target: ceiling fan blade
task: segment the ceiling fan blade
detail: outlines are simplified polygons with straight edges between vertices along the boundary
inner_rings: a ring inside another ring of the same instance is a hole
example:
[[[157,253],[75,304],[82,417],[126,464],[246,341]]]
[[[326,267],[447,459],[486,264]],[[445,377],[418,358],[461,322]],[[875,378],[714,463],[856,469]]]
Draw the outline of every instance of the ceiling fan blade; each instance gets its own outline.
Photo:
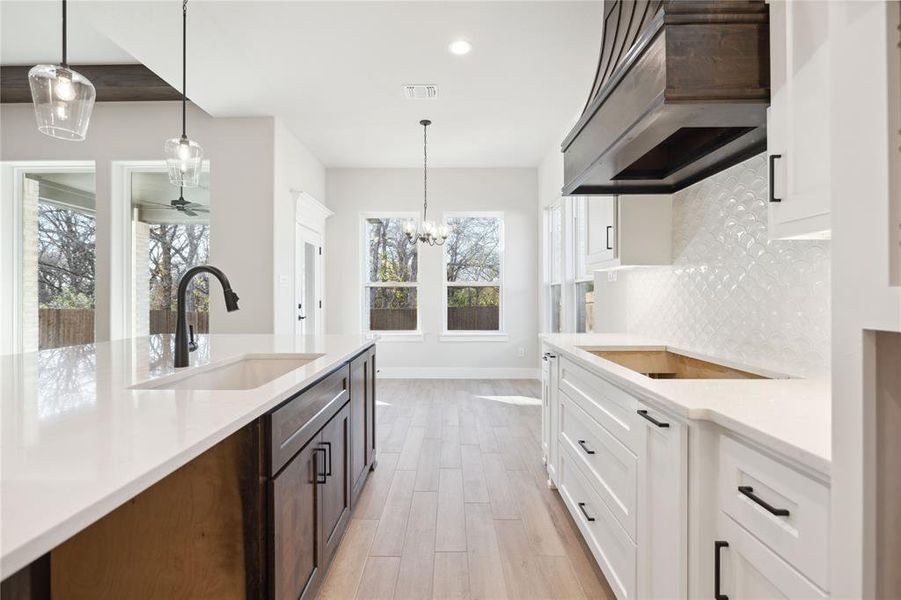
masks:
[[[198,214],[192,210],[188,208],[184,208],[180,211],[189,216],[194,217],[198,216]]]

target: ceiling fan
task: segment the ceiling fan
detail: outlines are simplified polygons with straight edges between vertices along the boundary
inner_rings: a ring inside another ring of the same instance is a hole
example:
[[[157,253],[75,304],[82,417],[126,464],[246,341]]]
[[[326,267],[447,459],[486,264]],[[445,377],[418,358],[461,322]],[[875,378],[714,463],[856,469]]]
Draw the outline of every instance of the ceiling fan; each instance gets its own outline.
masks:
[[[200,216],[199,213],[209,213],[209,209],[197,203],[186,201],[183,196],[183,187],[181,187],[179,198],[171,200],[169,204],[165,204],[153,202],[147,202],[147,204],[152,204],[179,211],[190,217],[195,217]]]

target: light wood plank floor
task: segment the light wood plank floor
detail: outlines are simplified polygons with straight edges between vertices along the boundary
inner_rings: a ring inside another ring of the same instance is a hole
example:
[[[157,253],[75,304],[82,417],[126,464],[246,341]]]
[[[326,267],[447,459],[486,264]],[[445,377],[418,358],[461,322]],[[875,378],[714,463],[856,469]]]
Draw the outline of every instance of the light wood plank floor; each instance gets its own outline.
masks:
[[[540,383],[533,380],[379,380],[377,402],[377,434],[378,466],[367,482],[339,550],[320,591],[320,599],[418,599],[441,598],[466,599],[614,599],[613,594],[581,538],[557,492],[547,489],[540,447]]]

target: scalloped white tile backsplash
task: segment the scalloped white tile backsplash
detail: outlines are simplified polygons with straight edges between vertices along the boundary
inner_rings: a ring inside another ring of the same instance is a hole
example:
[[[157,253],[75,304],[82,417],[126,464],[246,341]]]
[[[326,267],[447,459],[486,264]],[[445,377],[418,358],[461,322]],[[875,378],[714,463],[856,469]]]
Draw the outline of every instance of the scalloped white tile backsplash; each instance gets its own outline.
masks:
[[[828,372],[830,349],[830,245],[828,241],[769,241],[767,233],[767,168],[764,155],[757,156],[673,195],[673,265],[663,268],[620,271],[617,286],[625,285],[625,331],[663,338],[685,349],[784,372],[812,375]]]

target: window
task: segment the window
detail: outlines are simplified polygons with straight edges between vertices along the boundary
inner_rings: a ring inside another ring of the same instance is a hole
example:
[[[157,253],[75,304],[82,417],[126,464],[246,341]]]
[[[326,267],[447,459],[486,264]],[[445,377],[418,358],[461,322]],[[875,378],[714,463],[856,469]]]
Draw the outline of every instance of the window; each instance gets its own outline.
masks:
[[[199,187],[183,189],[184,205],[179,202],[179,190],[170,186],[164,164],[143,166],[129,171],[129,189],[132,211],[132,282],[131,293],[133,298],[132,325],[135,336],[174,333],[176,328],[177,290],[180,279],[189,268],[209,262],[210,208],[209,171],[206,167],[201,173]],[[186,299],[186,316],[188,324],[194,327],[195,333],[209,333],[209,279],[207,274],[200,274],[190,282]]]
[[[590,332],[593,328],[593,292],[594,288],[593,275],[587,270],[587,259],[588,249],[587,236],[588,232],[587,201],[586,197],[573,197],[572,201],[573,215],[573,239],[574,265],[573,294],[575,321],[575,332],[580,333]]]
[[[547,238],[548,244],[547,255],[548,259],[547,272],[548,325],[550,333],[558,333],[562,331],[563,315],[562,287],[563,279],[563,247],[562,243],[563,233],[563,226],[562,203],[558,202],[547,209],[547,223],[548,233]]]
[[[503,250],[503,216],[484,213],[474,213],[466,215],[452,215],[447,221],[451,232],[444,246],[446,297],[445,330],[449,332],[457,331],[478,332],[502,332],[501,306]]]
[[[364,326],[365,331],[414,332],[419,330],[418,297],[418,250],[416,242],[408,240],[403,230],[403,223],[415,216],[405,214],[393,216],[374,216],[364,217],[364,282],[363,286]]]

